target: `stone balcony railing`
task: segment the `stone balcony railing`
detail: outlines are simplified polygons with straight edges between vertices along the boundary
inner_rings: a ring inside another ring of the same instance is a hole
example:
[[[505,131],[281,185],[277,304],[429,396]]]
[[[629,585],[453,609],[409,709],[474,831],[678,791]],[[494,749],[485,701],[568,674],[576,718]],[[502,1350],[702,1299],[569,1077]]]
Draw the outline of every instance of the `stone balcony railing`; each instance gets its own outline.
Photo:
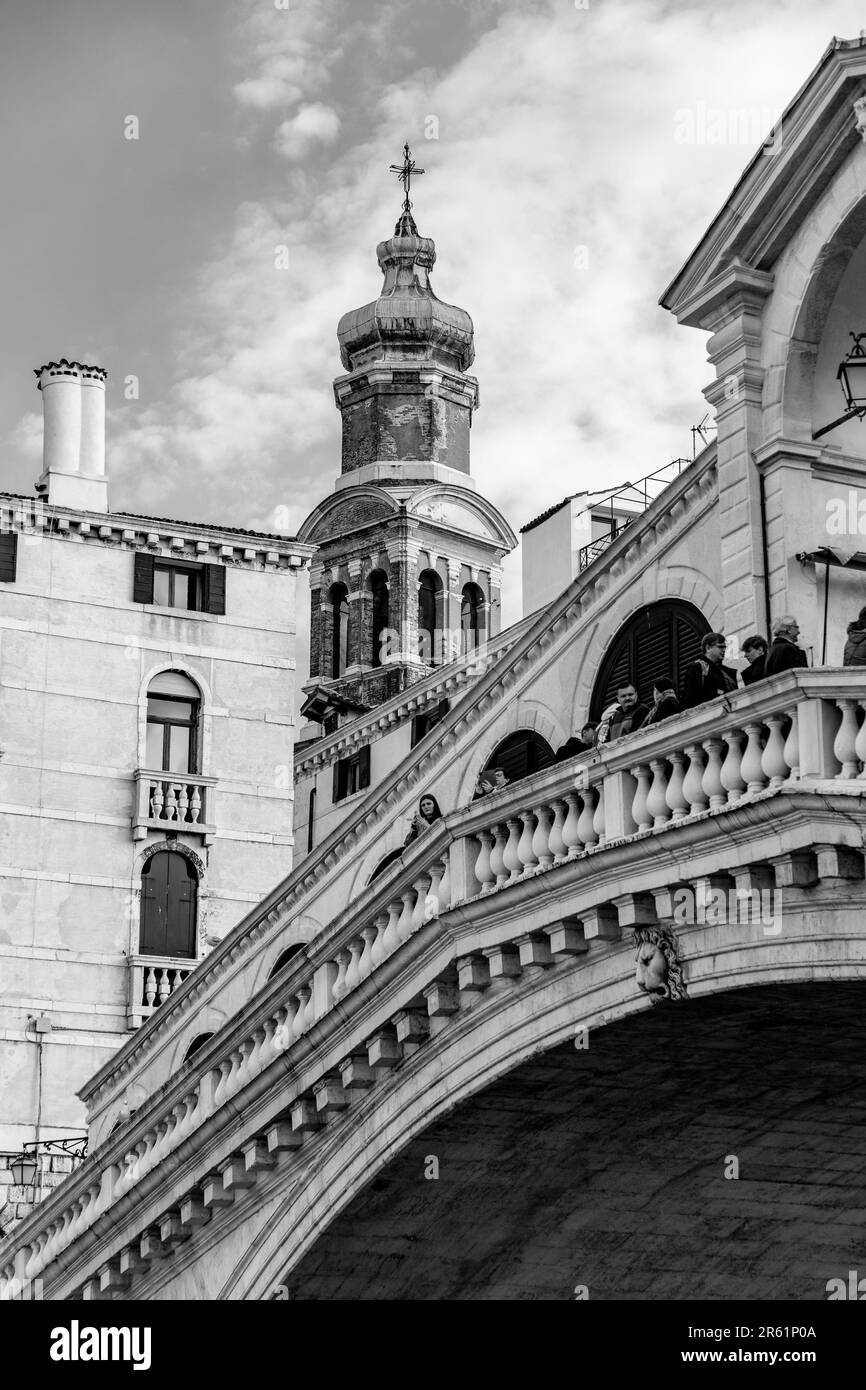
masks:
[[[143,839],[149,830],[165,831],[173,830],[202,836],[204,845],[210,844],[215,832],[213,801],[217,779],[191,774],[176,774],[139,768],[134,775],[136,786],[133,822],[133,840]]]
[[[129,958],[129,992],[127,1016],[127,1027],[135,1030],[163,1004],[194,969],[196,962],[188,958],[174,958],[149,955],[136,955]]]
[[[58,1260],[62,1269],[75,1261],[64,1253],[91,1227],[111,1235],[110,1208],[123,1198],[126,1223],[134,1193],[141,1193],[143,1229],[84,1288],[90,1298],[125,1289],[136,1272],[229,1204],[282,1151],[295,1149],[328,1118],[340,1113],[461,1008],[461,999],[530,968],[549,967],[620,939],[624,927],[639,924],[648,901],[667,902],[673,881],[723,871],[748,890],[769,872],[777,885],[799,891],[822,876],[864,878],[859,818],[852,850],[845,839],[866,790],[866,694],[858,671],[797,671],[717,700],[524,780],[447,815],[420,838],[246,1004],[181,1071],[170,1077],[0,1249],[0,1282],[33,1280]],[[200,1129],[214,1169],[161,1217],[156,1206],[161,1166],[182,1144],[187,1155]],[[261,1110],[266,1095],[275,1117],[233,1157],[231,1127],[250,1101]],[[229,1146],[224,1159],[215,1160],[219,1134]],[[437,938],[449,944],[433,962]]]

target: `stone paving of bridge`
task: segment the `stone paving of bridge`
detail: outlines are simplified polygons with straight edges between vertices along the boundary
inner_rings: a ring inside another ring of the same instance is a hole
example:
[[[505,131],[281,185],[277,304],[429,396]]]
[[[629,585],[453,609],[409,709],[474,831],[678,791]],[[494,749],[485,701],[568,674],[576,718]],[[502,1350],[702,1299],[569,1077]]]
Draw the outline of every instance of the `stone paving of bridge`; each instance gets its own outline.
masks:
[[[587,1285],[590,1299],[825,1299],[827,1280],[866,1265],[866,981],[751,989],[653,1009],[640,1016],[595,1031],[585,1052],[567,1044],[520,1067],[418,1138],[347,1207],[286,1279],[292,1299],[574,1299],[576,1285]],[[739,1159],[739,1179],[724,1178],[727,1155]],[[439,1179],[424,1179],[427,1156],[439,1159]]]

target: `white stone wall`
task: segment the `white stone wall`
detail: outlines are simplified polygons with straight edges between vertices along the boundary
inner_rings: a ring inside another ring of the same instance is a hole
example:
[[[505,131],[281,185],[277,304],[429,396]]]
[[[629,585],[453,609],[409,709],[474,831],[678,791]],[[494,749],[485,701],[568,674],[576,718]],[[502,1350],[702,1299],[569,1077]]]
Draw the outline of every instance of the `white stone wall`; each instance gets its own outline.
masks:
[[[128,955],[138,951],[141,857],[148,846],[166,838],[159,830],[133,840],[134,771],[143,764],[147,683],[161,669],[181,669],[202,689],[203,775],[217,779],[212,802],[216,834],[207,846],[200,834],[180,832],[179,837],[205,864],[200,886],[199,951],[205,953],[209,937],[221,937],[291,868],[295,658],[294,639],[297,568],[227,565],[226,614],[184,613],[133,603],[133,547],[85,541],[43,535],[19,536],[17,580],[0,586],[0,1069],[0,1153],[14,1151],[33,1138],[37,1107],[37,1049],[27,1016],[46,1015],[53,1025],[42,1041],[42,1137],[84,1130],[84,1109],[74,1093],[127,1036]]]

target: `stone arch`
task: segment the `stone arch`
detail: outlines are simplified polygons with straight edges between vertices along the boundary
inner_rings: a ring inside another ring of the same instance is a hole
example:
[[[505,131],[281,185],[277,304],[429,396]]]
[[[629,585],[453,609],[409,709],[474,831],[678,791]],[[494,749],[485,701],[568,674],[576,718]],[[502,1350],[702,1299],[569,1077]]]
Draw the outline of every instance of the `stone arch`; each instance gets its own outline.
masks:
[[[764,441],[777,437],[812,442],[812,394],[819,347],[827,317],[850,259],[866,235],[866,196],[862,190],[866,169],[866,145],[861,143],[810,212],[809,218],[773,268],[775,285],[763,317],[761,362],[765,373],[762,391]]]
[[[268,1226],[253,1237],[217,1297],[223,1299],[268,1298],[286,1273],[284,1249],[291,1249],[296,1265],[336,1215],[412,1140],[464,1099],[475,1095],[531,1057],[568,1042],[585,1029],[592,1031],[654,1008],[680,1009],[685,1022],[689,1002],[652,1003],[636,986],[634,933],[627,932],[621,945],[602,956],[551,973],[542,972],[521,989],[498,992],[459,1016],[398,1068],[384,1086],[368,1092],[347,1117],[320,1137],[305,1166],[293,1170],[289,1186],[268,1202]],[[721,993],[742,993],[753,987],[824,984],[830,989],[843,980],[863,983],[860,957],[845,960],[832,940],[818,941],[808,927],[809,906],[792,913],[787,930],[774,940],[772,967],[768,967],[766,939],[749,923],[727,924],[724,937],[700,925],[677,929],[676,942],[691,1000]]]
[[[175,1043],[171,1056],[169,1075],[174,1075],[187,1058],[191,1045],[200,1037],[217,1033],[225,1024],[227,1016],[224,1011],[208,1005],[188,1021]]]
[[[465,806],[471,801],[478,778],[495,747],[512,734],[526,728],[543,738],[554,750],[562,744],[567,736],[560,721],[549,707],[537,699],[523,698],[509,703],[504,717],[493,721],[482,734],[475,730],[473,736],[474,750],[467,762],[460,781],[455,806]]]
[[[262,956],[255,974],[252,989],[253,993],[262,988],[274,972],[280,959],[290,948],[306,946],[322,929],[323,924],[308,914],[302,915],[280,927],[277,933]]]
[[[690,568],[677,566],[659,572],[652,599],[641,596],[639,603],[635,602],[633,591],[626,591],[599,617],[593,629],[579,633],[585,654],[575,685],[575,698],[572,710],[571,728],[579,728],[587,719],[596,682],[608,649],[616,634],[649,603],[679,599],[690,604],[701,612],[711,629],[723,630],[719,626],[725,619],[720,595],[710,588],[704,575]]]

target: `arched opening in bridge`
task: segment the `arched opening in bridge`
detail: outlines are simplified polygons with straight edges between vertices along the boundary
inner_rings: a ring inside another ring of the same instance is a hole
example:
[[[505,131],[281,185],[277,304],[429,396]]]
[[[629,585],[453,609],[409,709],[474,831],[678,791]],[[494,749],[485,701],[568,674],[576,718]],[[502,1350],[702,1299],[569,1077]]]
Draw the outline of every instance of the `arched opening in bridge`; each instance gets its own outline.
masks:
[[[201,1033],[195,1036],[187,1048],[184,1054],[183,1061],[186,1062],[192,1058],[203,1048],[213,1035],[213,1031]]]
[[[712,629],[696,606],[682,600],[663,600],[641,608],[621,627],[608,648],[597,677],[587,718],[595,722],[599,721],[605,709],[616,700],[618,687],[627,683],[635,684],[640,699],[651,706],[654,680],[668,674],[680,690],[684,669],[700,655],[701,637]]]
[[[194,866],[185,855],[169,851],[159,851],[148,859],[142,870],[141,914],[139,952],[143,954],[183,959],[195,957],[198,877]]]
[[[269,1286],[285,1283],[291,1300],[576,1300],[823,1300],[828,1281],[856,1267],[857,1232],[849,1213],[864,1209],[863,1135],[866,1131],[866,980],[755,986],[652,1007],[592,1030],[588,1047],[576,1047],[573,1039],[534,1056],[448,1109],[394,1154],[393,1126],[389,1131],[389,1161],[366,1180],[359,1176],[351,1199],[330,1222],[319,1220],[317,1237],[293,1268],[267,1272]],[[363,1133],[375,1129],[365,1115]]]
[[[304,943],[295,943],[284,950],[278,957],[268,974],[268,979],[272,978],[282,970],[295,957],[304,949]]]
[[[531,730],[518,730],[502,741],[488,758],[481,775],[499,769],[504,773],[508,783],[516,782],[551,765],[554,761],[554,751],[542,736]]]
[[[372,882],[377,878],[392,864],[402,857],[402,848],[398,848],[386,854],[382,860],[377,864],[369,878],[368,883]]]

